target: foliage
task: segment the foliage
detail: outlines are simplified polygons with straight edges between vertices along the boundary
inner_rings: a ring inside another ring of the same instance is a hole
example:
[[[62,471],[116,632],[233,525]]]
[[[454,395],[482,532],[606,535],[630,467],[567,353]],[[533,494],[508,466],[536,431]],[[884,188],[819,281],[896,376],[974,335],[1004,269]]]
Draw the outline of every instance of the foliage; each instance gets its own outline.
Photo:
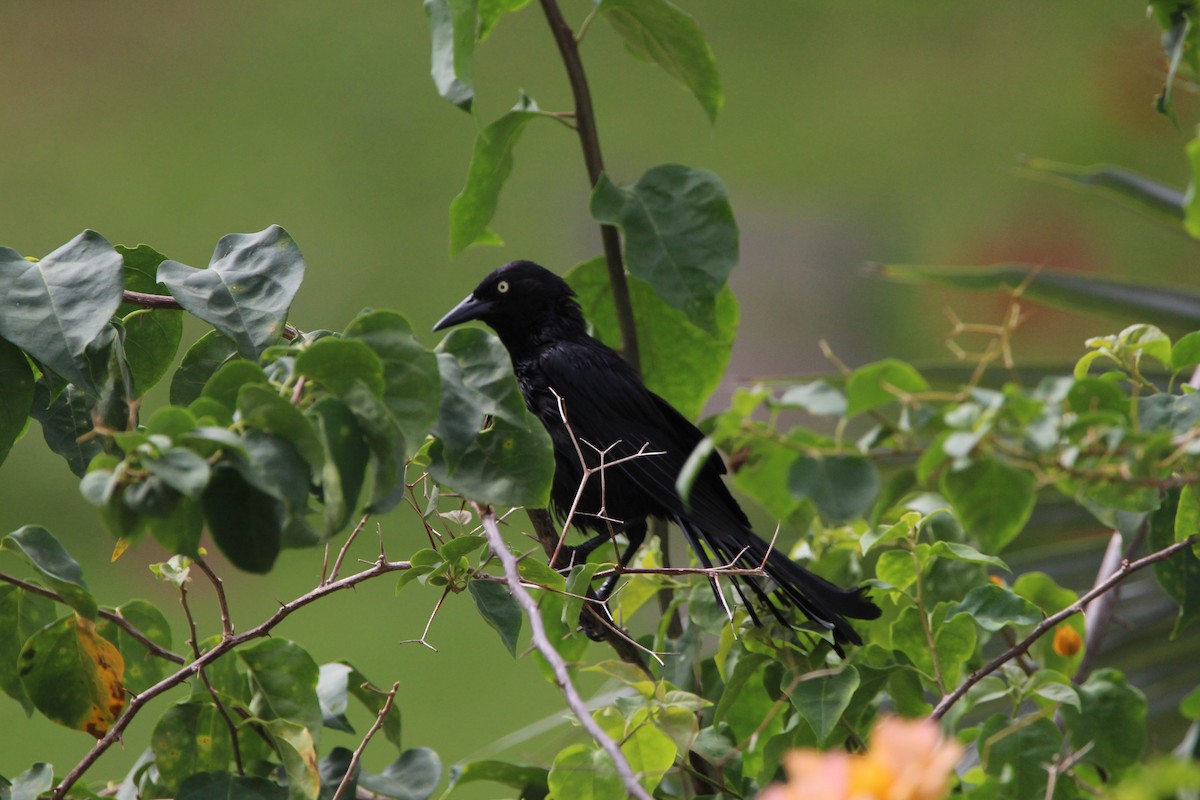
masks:
[[[5,798],[81,792],[96,760],[152,704],[158,716],[143,757],[118,788],[122,796],[319,798],[363,791],[394,798],[429,798],[443,780],[437,753],[403,745],[399,692],[377,688],[349,661],[318,665],[301,643],[269,636],[282,620],[330,594],[394,573],[402,603],[423,585],[441,594],[437,606],[464,591],[515,658],[528,617],[539,664],[572,702],[571,673],[596,672],[616,688],[614,700],[580,716],[591,734],[570,737],[540,766],[490,759],[452,766],[444,794],[477,780],[502,784],[528,798],[750,796],[782,777],[793,748],[859,750],[883,711],[932,719],[973,755],[954,781],[975,798],[1079,797],[1112,788],[1128,795],[1154,770],[1164,793],[1196,783],[1195,769],[1146,765],[1148,699],[1121,671],[1094,663],[1104,618],[1079,616],[1131,573],[1148,565],[1178,608],[1178,636],[1200,615],[1200,402],[1192,384],[1200,356],[1200,317],[1190,294],[1014,265],[985,269],[885,266],[886,276],[1011,294],[1003,323],[970,329],[987,337],[967,373],[948,387],[898,357],[860,366],[818,381],[738,389],[729,410],[706,420],[700,460],[715,446],[731,455],[731,481],[798,539],[790,554],[839,584],[867,581],[884,615],[858,627],[866,643],[839,661],[821,630],[754,626],[730,596],[731,616],[709,591],[722,569],[664,564],[661,542],[642,550],[612,605],[628,635],[609,639],[620,659],[597,654],[577,625],[592,581],[622,575],[602,547],[589,563],[560,574],[530,554],[508,570],[492,507],[545,506],[554,464],[546,434],[525,408],[502,345],[483,330],[456,330],[430,351],[396,311],[366,311],[339,331],[299,331],[287,317],[306,270],[299,246],[282,227],[222,237],[207,269],[176,263],[146,245],[125,248],[89,230],[39,260],[0,248],[0,463],[35,418],[125,558],[148,534],[172,556],[150,568],[179,595],[191,638],[176,653],[166,615],[144,598],[109,607],[90,592],[81,566],[46,529],[31,524],[0,538],[7,562],[28,574],[0,572],[0,689],[41,717],[96,737],[96,744],[67,772],[39,762],[0,787]],[[451,206],[451,251],[500,241],[489,228],[524,127],[542,118],[566,123],[580,136],[592,181],[591,214],[618,247],[568,273],[598,334],[643,366],[649,386],[695,417],[728,363],[739,311],[726,281],[738,258],[738,232],[724,186],[712,172],[676,164],[653,166],[628,185],[605,173],[577,48],[595,17],[605,17],[634,55],[668,71],[714,120],[724,102],[714,57],[694,19],[668,0],[603,1],[572,31],[552,1],[542,2],[577,98],[573,112],[544,112],[529,98],[479,131],[465,187]],[[1051,501],[1065,501],[1128,539],[1126,564],[1100,569],[1096,587],[1082,596],[1041,571],[1011,576],[1001,554],[1033,532],[1029,521]],[[1087,340],[1073,369],[1027,386],[1013,362],[1011,341],[1024,299],[1140,319],[1116,334]],[[436,88],[458,108],[473,109],[475,48],[521,3],[426,0]],[[238,570],[267,574],[284,548],[326,548],[322,581],[255,626],[235,632],[222,582],[206,559],[212,545]],[[1196,192],[1178,193],[1122,170],[1030,162],[1032,170],[1115,195],[1196,233]],[[415,514],[430,546],[341,575],[344,554],[368,518],[402,506]],[[1174,76],[1194,70],[1195,11],[1190,4],[1155,2]],[[209,583],[220,604],[222,635],[199,641],[188,597],[196,581]],[[323,729],[348,730],[351,698],[376,719],[356,750],[321,747]],[[379,775],[360,769],[360,754],[379,732],[397,755]],[[179,357],[183,311],[213,327]],[[147,392],[170,375],[168,403],[144,408]],[[1196,691],[1175,701],[1186,719],[1198,718]],[[163,708],[156,699],[185,684],[190,694]],[[983,380],[997,363],[1010,369],[1001,385]]]

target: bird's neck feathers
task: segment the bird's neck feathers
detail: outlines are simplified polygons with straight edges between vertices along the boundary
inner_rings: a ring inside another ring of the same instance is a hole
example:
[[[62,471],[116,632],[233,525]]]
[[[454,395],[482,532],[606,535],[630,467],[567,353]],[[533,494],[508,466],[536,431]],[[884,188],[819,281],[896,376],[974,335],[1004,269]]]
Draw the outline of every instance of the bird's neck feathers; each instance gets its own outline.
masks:
[[[493,321],[493,328],[514,359],[536,352],[546,345],[588,336],[587,325],[579,304],[571,297],[561,297],[551,304],[523,315],[507,317]]]

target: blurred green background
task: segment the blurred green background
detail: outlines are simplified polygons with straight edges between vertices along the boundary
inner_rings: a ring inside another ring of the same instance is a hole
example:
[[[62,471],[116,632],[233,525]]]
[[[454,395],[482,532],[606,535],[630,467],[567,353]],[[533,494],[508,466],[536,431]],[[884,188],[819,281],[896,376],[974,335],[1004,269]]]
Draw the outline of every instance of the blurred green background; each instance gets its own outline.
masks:
[[[881,283],[864,274],[863,262],[978,263],[1017,260],[1164,282],[1194,283],[1192,243],[1114,205],[1025,179],[1013,170],[1020,153],[1077,163],[1115,162],[1181,188],[1189,179],[1183,153],[1196,103],[1183,92],[1180,128],[1153,114],[1150,103],[1165,74],[1156,29],[1136,3],[1102,0],[901,2],[687,1],[713,46],[725,86],[726,106],[716,125],[664,73],[630,58],[600,20],[583,43],[609,173],[627,183],[658,163],[679,162],[716,171],[726,183],[742,232],[742,258],[731,282],[743,307],[741,331],[723,393],[760,375],[827,369],[815,343],[823,337],[851,365],[891,355],[917,359],[944,359],[945,305],[972,321],[997,321],[1005,301]],[[428,32],[420,2],[81,2],[7,0],[0,5],[0,244],[41,256],[89,227],[124,245],[146,242],[175,260],[204,267],[219,236],[282,224],[303,248],[309,272],[291,319],[300,329],[341,328],[363,307],[395,307],[424,331],[491,267],[520,256],[563,270],[600,252],[576,138],[550,121],[527,128],[494,227],[508,244],[448,257],[447,205],[463,184],[476,126],[495,119],[525,90],[546,110],[568,109],[568,88],[537,3],[504,20],[478,53],[475,120],[440,99],[429,79]],[[438,653],[402,640],[418,638],[438,595],[415,585],[393,599],[391,581],[337,596],[294,616],[276,634],[300,640],[321,662],[348,657],[379,685],[400,680],[407,746],[430,745],[450,764],[490,746],[497,737],[559,711],[561,700],[528,657],[513,661],[464,597],[448,600],[429,636]],[[112,543],[64,465],[47,451],[35,426],[2,467],[0,531],[42,523],[68,544],[102,603],[143,596],[178,617],[176,596],[144,567],[160,557],[150,542],[108,567]],[[91,741],[38,718],[26,723],[19,705],[0,697],[0,773],[12,776],[39,759],[66,770]],[[249,627],[318,580],[321,553],[291,551],[267,578],[225,571],[239,628]],[[1114,332],[1120,325],[1035,309],[1016,344],[1025,360],[1074,360],[1087,336]],[[391,556],[401,558],[424,543],[418,528],[399,511],[380,521]],[[118,776],[141,750],[156,713],[132,726],[127,751],[109,753],[89,777]],[[218,631],[204,586],[195,587],[205,635]],[[563,0],[568,19],[578,26],[591,3]],[[365,759],[376,770],[392,757],[378,744]],[[515,758],[539,758],[535,742],[508,751]],[[374,530],[355,555],[374,557]]]

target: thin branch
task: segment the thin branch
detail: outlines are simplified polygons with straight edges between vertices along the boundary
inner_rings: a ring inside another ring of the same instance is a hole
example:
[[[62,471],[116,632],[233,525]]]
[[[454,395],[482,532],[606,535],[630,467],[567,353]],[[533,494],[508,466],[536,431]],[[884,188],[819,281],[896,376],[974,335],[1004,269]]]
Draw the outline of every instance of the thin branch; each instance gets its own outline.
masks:
[[[541,6],[559,50],[574,98],[576,127],[588,174],[590,184],[593,188],[605,171],[587,77],[579,55],[577,37],[565,20],[556,0],[541,0]],[[638,340],[629,289],[623,262],[619,232],[613,225],[600,225],[600,231],[621,339],[622,356],[637,372],[641,373]]]
[[[245,774],[242,758],[237,727],[208,677],[204,669],[200,668],[197,673],[210,695],[219,713],[224,720],[229,732],[237,771],[240,776]],[[186,583],[179,584],[181,602],[190,633],[189,643],[192,649],[194,658],[198,660],[201,655],[199,648],[196,623],[188,601],[188,589]]]
[[[147,309],[170,310],[184,310],[175,298],[169,295],[161,295],[125,290],[123,294],[123,302],[135,305]],[[300,334],[300,330],[289,324],[285,324],[282,333],[284,339],[295,340]]]
[[[491,550],[502,564],[510,592],[529,619],[533,644],[550,665],[557,684],[563,692],[568,705],[583,727],[610,757],[630,796],[645,800],[650,800],[650,796],[639,782],[616,742],[604,732],[592,717],[570,679],[565,662],[549,640],[536,602],[522,584],[516,560],[504,542],[492,510],[475,505],[475,509],[483,525]]]
[[[203,559],[197,556],[193,560],[213,586],[218,600],[223,634],[225,638],[233,636],[235,632],[232,623],[226,596],[224,591],[222,579],[214,573]]]
[[[184,657],[162,647],[153,641],[144,633],[117,613],[102,608],[97,612],[100,617],[111,622],[121,628],[146,648],[153,655],[178,664],[183,664],[187,661]],[[28,592],[42,596],[61,604],[67,605],[65,599],[57,593],[51,590],[10,575],[0,572],[0,581],[12,584]]]
[[[323,573],[321,583],[325,584],[331,581],[336,580],[347,552],[349,548],[366,523],[371,517],[371,513],[365,513],[356,526],[348,536],[333,564],[332,571],[327,580]]]
[[[385,702],[378,713],[375,721],[353,753],[347,769],[331,800],[339,800],[349,784],[359,765],[362,754],[369,742],[381,728],[385,717],[391,709],[400,684],[397,680],[386,695]]]
[[[1107,579],[1079,598],[1075,603],[1048,617],[1038,624],[1025,639],[968,676],[954,691],[943,697],[931,714],[931,719],[940,720],[953,704],[963,697],[971,687],[1012,659],[1025,653],[1036,641],[1062,621],[1080,612],[1093,600],[1119,584],[1129,575],[1147,566],[1167,559],[1181,551],[1189,548],[1197,541],[1197,534],[1132,562],[1126,561]]]
[[[388,561],[381,557],[373,566],[337,581],[322,585],[284,604],[266,620],[242,633],[224,638],[194,661],[135,696],[127,705],[124,713],[113,725],[105,736],[96,742],[88,753],[66,775],[52,793],[53,800],[60,800],[101,755],[120,739],[123,732],[142,707],[158,696],[174,688],[228,652],[249,641],[267,636],[274,628],[297,610],[328,595],[354,586],[382,575],[411,568],[411,561]]]

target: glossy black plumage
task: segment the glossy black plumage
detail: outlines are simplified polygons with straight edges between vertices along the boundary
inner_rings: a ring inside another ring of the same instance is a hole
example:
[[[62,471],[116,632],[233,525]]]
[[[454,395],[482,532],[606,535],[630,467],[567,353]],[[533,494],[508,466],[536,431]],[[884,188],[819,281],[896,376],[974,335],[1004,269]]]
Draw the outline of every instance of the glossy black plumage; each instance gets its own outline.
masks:
[[[494,271],[461,303],[434,326],[436,330],[477,319],[493,328],[507,349],[528,408],[543,422],[554,443],[556,466],[551,498],[560,521],[574,508],[573,524],[604,535],[625,531],[634,550],[643,539],[649,516],[675,521],[703,564],[756,567],[764,561],[778,597],[833,633],[837,652],[844,643],[861,644],[860,638],[845,618],[873,619],[881,613],[860,588],[845,590],[805,570],[757,536],[723,481],[724,465],[715,453],[706,460],[695,480],[686,507],[675,488],[677,476],[704,434],[665,401],[645,388],[639,376],[617,353],[588,334],[585,320],[569,286],[558,276],[529,261],[515,261]],[[733,580],[756,623],[755,599],[784,619],[765,589],[752,579]],[[590,468],[626,459],[593,475],[578,495],[584,472],[580,455]]]

